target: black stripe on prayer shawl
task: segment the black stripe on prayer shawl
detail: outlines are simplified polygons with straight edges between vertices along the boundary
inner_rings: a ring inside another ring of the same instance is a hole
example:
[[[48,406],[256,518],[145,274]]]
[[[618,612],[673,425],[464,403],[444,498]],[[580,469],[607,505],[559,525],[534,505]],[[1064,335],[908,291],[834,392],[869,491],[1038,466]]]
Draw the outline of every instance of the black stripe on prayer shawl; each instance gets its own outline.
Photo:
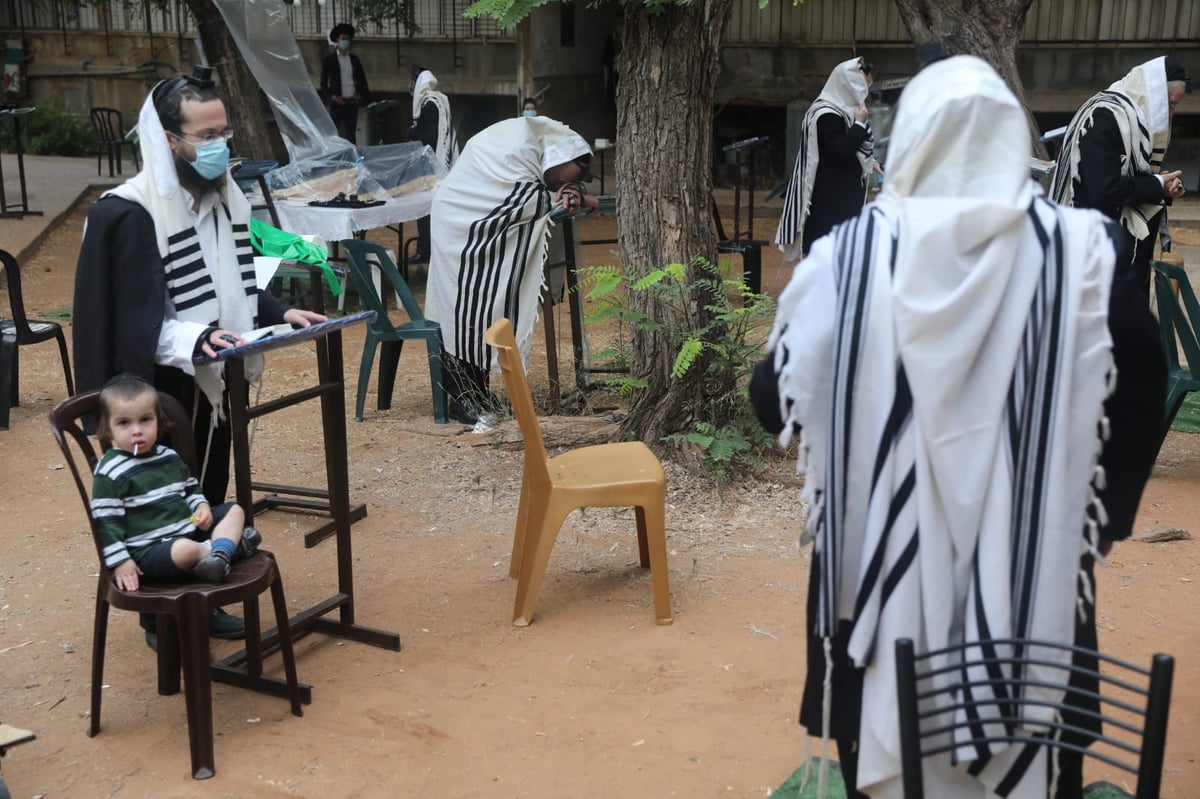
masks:
[[[520,289],[530,265],[530,255],[532,248],[540,246],[544,248],[546,244],[545,240],[538,242],[533,241],[533,224],[522,224],[517,229],[516,249],[513,259],[514,268],[512,276],[508,282],[504,307],[506,316],[511,319],[515,331],[522,320],[522,312],[520,306]],[[549,214],[549,193],[543,191],[536,194],[536,207],[533,214],[533,220]],[[489,367],[492,352],[490,347],[485,347]],[[540,260],[537,269],[541,270],[543,266]],[[549,227],[545,229],[545,235],[549,236]]]
[[[1056,402],[1057,382],[1053,379],[1063,364],[1064,262],[1064,245],[1061,222],[1047,206],[1054,226],[1047,245],[1047,232],[1037,213],[1043,202],[1036,202],[1029,212],[1030,219],[1044,249],[1045,259],[1026,334],[1036,344],[1037,354],[1032,362],[1018,365],[1032,377],[1026,392],[1026,424],[1021,426],[1025,439],[1018,448],[1019,459],[1015,462],[1020,489],[1012,518],[1013,564],[1022,568],[1013,581],[1013,637],[1028,637],[1033,605],[1036,601],[1036,569],[1041,557],[1046,481],[1050,443],[1053,439],[1053,412]]]
[[[843,533],[843,508],[838,506],[838,501],[844,502],[845,493],[841,486],[849,482],[848,459],[858,358],[868,314],[869,287],[872,279],[878,211],[873,208],[867,215],[853,218],[835,228],[833,268],[837,271],[837,327],[834,340],[833,421],[830,427],[830,457],[825,489],[826,496],[834,501],[824,502],[820,558],[822,571],[826,578],[821,581],[818,614],[819,636],[833,635],[837,628],[841,557],[840,537]]]
[[[506,234],[511,223],[524,219],[523,213],[532,199],[540,206],[545,187],[539,182],[516,183],[509,195],[484,217],[471,223],[467,241],[460,255],[460,269],[458,279],[458,295],[455,301],[455,331],[461,357],[475,366],[490,366],[490,355],[481,335],[490,324],[490,311],[498,292],[507,259],[525,259],[528,255],[528,231],[522,231],[514,251],[509,254]]]
[[[1032,764],[1036,756],[1044,744],[1030,742],[1024,745],[1021,752],[1016,761],[1005,777],[997,786],[995,791],[998,796],[1006,797],[1016,789]],[[1043,733],[1037,733],[1032,736],[1041,739],[1046,737]]]
[[[189,237],[196,235],[194,227],[188,227],[168,236],[168,246],[177,244]]]
[[[514,210],[523,206],[528,188],[527,184],[516,184],[504,201],[486,216],[472,223],[466,245],[460,257],[459,294],[456,303],[455,324],[460,353],[467,362],[478,365],[482,362],[482,349],[478,344],[485,323],[489,297],[493,296],[499,276],[487,267],[495,265],[494,237],[507,226]],[[486,249],[481,258],[480,250]]]
[[[169,245],[168,253],[163,258],[164,267],[172,263],[200,254],[200,245],[197,238],[190,243],[179,245]]]

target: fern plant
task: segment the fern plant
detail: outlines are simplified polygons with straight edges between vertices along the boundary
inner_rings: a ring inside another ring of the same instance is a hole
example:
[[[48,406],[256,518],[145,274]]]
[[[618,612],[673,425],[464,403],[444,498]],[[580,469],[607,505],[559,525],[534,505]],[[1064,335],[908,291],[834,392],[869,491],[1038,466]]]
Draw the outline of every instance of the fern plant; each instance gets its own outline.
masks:
[[[733,388],[696,398],[689,410],[694,421],[692,431],[666,437],[668,441],[696,447],[721,484],[740,465],[758,465],[757,451],[772,444],[772,439],[760,426],[747,399],[749,376],[763,353],[763,345],[775,307],[770,297],[751,291],[740,276],[731,276],[728,262],[715,266],[700,258],[691,273],[682,263],[667,264],[630,283],[617,266],[599,266],[580,269],[580,289],[589,301],[588,323],[617,322],[616,344],[596,354],[596,359],[613,368],[628,364],[629,330],[659,331],[661,324],[635,308],[628,300],[632,293],[649,294],[657,304],[671,308],[684,324],[666,331],[674,351],[671,378],[682,379],[702,363],[713,384]],[[623,395],[646,385],[646,379],[625,373],[606,380]],[[706,300],[702,315],[689,300],[697,286]]]

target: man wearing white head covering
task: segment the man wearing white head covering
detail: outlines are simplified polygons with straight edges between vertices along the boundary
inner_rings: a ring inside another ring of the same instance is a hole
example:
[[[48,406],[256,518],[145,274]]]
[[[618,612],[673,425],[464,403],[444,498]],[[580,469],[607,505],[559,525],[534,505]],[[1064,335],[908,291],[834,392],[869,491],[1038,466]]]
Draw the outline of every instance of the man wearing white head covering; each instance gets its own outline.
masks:
[[[224,106],[206,76],[168,79],[159,83],[145,100],[137,121],[143,170],[120,186],[105,193],[89,210],[77,267],[73,314],[74,367],[79,391],[101,388],[112,376],[130,372],[180,400],[192,412],[196,450],[205,461],[200,480],[207,501],[214,507],[224,502],[228,486],[231,437],[222,364],[192,365],[194,355],[214,356],[217,351],[244,343],[239,334],[263,326],[285,322],[304,327],[325,317],[284,306],[268,292],[257,290],[249,233],[250,205],[228,174],[230,135]],[[210,619],[210,633],[220,637],[242,637],[244,624],[221,611]],[[247,375],[262,373],[262,357],[246,358]],[[141,623],[152,641],[153,620],[146,616]]]
[[[449,101],[445,94],[437,90],[438,80],[431,71],[418,66],[414,68],[411,90],[413,95],[411,140],[418,141],[432,148],[438,160],[447,172],[458,157],[458,146],[450,111]],[[425,262],[429,261],[430,243],[429,216],[418,219],[418,251],[409,262]]]
[[[581,137],[564,124],[547,117],[522,117],[497,122],[469,140],[448,176],[438,187],[431,209],[431,252],[425,314],[441,324],[450,398],[449,415],[457,420],[472,424],[489,401],[488,374],[494,362],[490,348],[482,341],[485,330],[502,316],[511,319],[523,356],[527,358],[540,298],[550,230],[551,204],[560,204],[572,212],[585,205],[595,209],[596,199],[585,195],[579,183],[590,180],[591,149]]]
[[[1149,264],[1165,206],[1185,192],[1180,171],[1162,172],[1162,164],[1170,138],[1170,127],[1176,105],[1187,90],[1188,76],[1180,63],[1170,56],[1156,58],[1132,69],[1126,76],[1086,101],[1075,114],[1067,130],[1058,159],[1051,195],[1056,202],[1076,207],[1093,208],[1118,221],[1136,243],[1133,257],[1145,290],[1149,290]]]
[[[762,420],[785,444],[798,432],[808,508],[805,538],[815,540],[809,591],[808,673],[800,718],[811,734],[836,738],[851,796],[901,796],[894,640],[912,638],[918,654],[971,639],[1023,637],[1066,643],[1095,636],[1090,589],[1090,560],[1111,539],[1127,536],[1151,464],[1166,376],[1154,321],[1126,289],[1132,270],[1116,263],[1112,225],[1096,212],[1062,208],[1041,198],[1028,173],[1030,145],[1023,109],[991,66],[969,55],[931,64],[908,84],[898,106],[885,184],[879,200],[814,244],[782,295],[770,345],[774,353],[758,368],[750,392]],[[991,797],[1004,785],[1007,797],[1046,797],[1052,759],[1043,747],[994,747],[980,760],[952,767],[948,758],[926,760],[927,796]],[[1049,703],[1064,697],[1066,682],[1050,674],[1042,691]],[[1046,719],[1031,713],[1024,723],[1035,732]],[[1042,679],[1037,666],[1026,664],[1030,679]],[[1077,599],[1089,613],[1079,620]]]
[[[828,233],[834,225],[857,214],[866,200],[866,179],[874,168],[873,135],[869,124],[866,103],[871,79],[868,67],[860,57],[841,63],[834,69],[821,92],[805,114],[801,129],[801,140],[792,177],[789,182],[776,239],[787,263],[792,266],[810,249],[812,242]]]

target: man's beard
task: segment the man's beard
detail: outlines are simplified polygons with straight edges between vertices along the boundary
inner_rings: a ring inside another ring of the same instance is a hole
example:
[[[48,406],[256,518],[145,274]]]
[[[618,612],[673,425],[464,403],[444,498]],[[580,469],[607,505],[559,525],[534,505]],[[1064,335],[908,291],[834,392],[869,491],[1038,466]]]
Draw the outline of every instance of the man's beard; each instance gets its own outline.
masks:
[[[201,176],[195,169],[192,163],[188,161],[179,154],[175,154],[174,161],[177,174],[181,185],[191,193],[198,196],[211,192],[218,192],[224,184],[225,178],[224,174],[212,179]]]

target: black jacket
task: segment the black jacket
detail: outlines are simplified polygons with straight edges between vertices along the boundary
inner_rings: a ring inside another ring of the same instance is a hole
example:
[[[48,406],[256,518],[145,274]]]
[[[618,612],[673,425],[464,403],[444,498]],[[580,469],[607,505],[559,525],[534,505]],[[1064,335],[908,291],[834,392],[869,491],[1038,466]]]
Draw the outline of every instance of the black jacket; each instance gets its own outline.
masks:
[[[100,388],[113,376],[126,372],[136,374],[158,385],[156,374],[164,368],[155,366],[155,351],[164,316],[166,298],[165,275],[151,216],[140,204],[112,196],[97,200],[88,213],[85,234],[77,266],[73,314],[73,342],[76,383],[79,392]],[[286,307],[269,292],[258,292],[258,326],[282,323]]]
[[[848,124],[839,114],[825,113],[816,122],[819,158],[813,188],[809,214],[805,222],[802,247],[805,254],[809,251],[813,242],[827,234],[838,224],[858,214],[865,204],[865,187],[857,152],[870,133],[864,125]]]
[[[335,96],[342,96],[341,69],[338,60],[338,52],[332,52],[323,59],[320,81],[320,90],[327,103]],[[350,53],[349,57],[351,62],[356,94],[360,97],[360,105],[365,105],[369,102],[370,95],[367,79],[360,60],[357,55]]]

